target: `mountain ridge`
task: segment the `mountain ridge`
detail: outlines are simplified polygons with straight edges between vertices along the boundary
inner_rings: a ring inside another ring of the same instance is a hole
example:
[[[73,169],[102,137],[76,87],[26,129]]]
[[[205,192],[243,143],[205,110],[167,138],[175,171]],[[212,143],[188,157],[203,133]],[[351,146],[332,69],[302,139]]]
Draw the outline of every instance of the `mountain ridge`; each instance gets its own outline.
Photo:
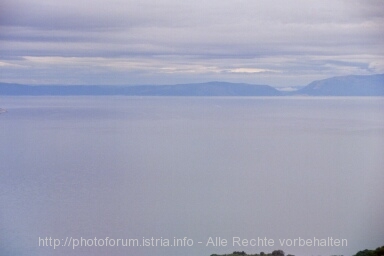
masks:
[[[215,82],[185,84],[167,85],[147,85],[125,86],[109,86],[87,85],[57,85],[53,86],[45,85],[28,85],[4,83],[0,83],[0,95],[86,95],[117,95],[140,96],[276,96],[281,95],[281,92],[271,86],[265,85],[258,85],[242,83],[235,83],[221,82],[213,81]]]
[[[302,88],[295,91],[282,91],[268,85],[222,82],[216,81],[201,83],[178,84],[172,85],[141,85],[119,86],[93,85],[28,85],[12,83],[0,83],[0,95],[22,95],[41,96],[46,95],[59,96],[82,95],[116,95],[139,96],[292,96],[296,95],[319,96],[384,96],[384,74],[377,74],[375,75],[354,75],[333,77],[314,81],[310,83]]]

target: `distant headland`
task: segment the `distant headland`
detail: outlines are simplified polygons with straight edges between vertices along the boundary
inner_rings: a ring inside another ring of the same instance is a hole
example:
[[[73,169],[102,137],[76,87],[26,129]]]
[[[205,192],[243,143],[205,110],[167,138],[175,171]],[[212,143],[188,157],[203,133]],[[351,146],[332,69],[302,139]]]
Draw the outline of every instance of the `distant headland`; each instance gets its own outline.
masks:
[[[139,96],[293,96],[297,95],[304,96],[384,96],[384,74],[379,74],[375,75],[355,75],[334,77],[312,82],[298,90],[290,91],[282,91],[268,85],[249,84],[241,83],[214,82],[168,85],[146,85],[124,86],[116,86],[76,85],[26,85],[6,83],[0,83],[0,95],[29,95],[40,96],[47,95],[58,96],[81,95],[116,95]]]

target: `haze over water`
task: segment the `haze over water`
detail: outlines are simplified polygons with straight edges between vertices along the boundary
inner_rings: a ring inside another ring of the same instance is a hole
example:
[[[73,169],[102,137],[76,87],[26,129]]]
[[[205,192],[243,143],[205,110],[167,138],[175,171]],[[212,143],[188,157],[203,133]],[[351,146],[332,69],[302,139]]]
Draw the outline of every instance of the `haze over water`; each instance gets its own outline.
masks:
[[[384,159],[384,99],[371,97],[327,98],[293,97],[287,98],[247,97],[215,98],[163,97],[2,97],[0,107],[9,111],[0,115],[0,255],[184,255],[203,256],[215,253],[230,253],[237,250],[249,253],[270,252],[277,249],[296,255],[351,255],[360,250],[377,248],[384,240],[383,173]],[[62,248],[38,247],[38,237],[67,238],[152,238],[192,238],[195,243],[193,247],[92,247]],[[248,239],[260,237],[275,239],[292,238],[348,238],[348,247],[281,247],[277,243],[272,247],[206,247],[208,237],[221,237],[230,240],[235,236]]]

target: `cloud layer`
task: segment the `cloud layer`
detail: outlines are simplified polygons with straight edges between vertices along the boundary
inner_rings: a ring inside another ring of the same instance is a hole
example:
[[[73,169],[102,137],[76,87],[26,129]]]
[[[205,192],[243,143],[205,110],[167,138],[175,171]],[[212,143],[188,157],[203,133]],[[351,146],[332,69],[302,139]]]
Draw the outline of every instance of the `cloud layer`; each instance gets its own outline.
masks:
[[[358,0],[316,1],[295,0],[291,1],[242,0],[182,1],[167,0],[155,1],[101,1],[70,0],[61,2],[46,0],[27,1],[23,0],[7,0],[0,4],[0,72],[2,81],[35,84],[162,84],[218,80],[269,84],[275,86],[303,85],[315,79],[338,75],[384,73],[384,2],[379,0],[367,1]]]

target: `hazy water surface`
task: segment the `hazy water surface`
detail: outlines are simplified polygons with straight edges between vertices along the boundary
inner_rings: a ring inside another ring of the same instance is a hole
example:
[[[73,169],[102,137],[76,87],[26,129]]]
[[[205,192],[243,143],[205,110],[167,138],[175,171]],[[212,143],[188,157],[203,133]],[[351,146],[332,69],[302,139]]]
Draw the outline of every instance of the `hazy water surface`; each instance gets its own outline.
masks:
[[[0,107],[9,110],[0,116],[0,255],[181,255],[206,256],[216,253],[230,253],[235,250],[251,253],[281,249],[294,255],[324,255],[339,254],[350,255],[367,248],[372,249],[384,244],[384,186],[384,98],[261,98],[95,97],[2,97]],[[192,238],[195,243],[192,247],[80,247],[74,250],[66,247],[54,248],[38,246],[38,237],[56,238],[152,238]],[[273,238],[322,238],[331,237],[348,239],[348,247],[282,247],[277,244],[272,247],[205,247],[208,237],[222,237],[231,241],[233,236],[250,239],[260,237]]]

